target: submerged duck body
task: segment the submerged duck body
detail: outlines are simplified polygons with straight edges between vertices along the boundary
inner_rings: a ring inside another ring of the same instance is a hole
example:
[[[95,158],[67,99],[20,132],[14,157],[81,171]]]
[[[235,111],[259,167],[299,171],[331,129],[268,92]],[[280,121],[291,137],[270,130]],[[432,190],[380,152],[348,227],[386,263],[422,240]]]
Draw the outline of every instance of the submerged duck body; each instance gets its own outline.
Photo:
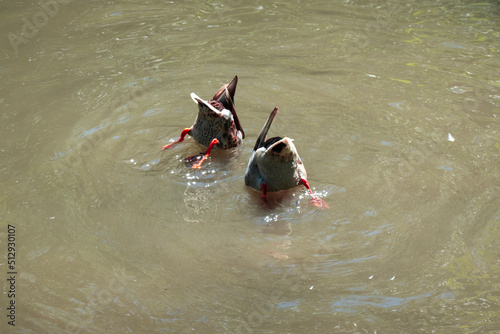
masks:
[[[255,151],[251,159],[252,163],[248,167],[245,179],[246,185],[260,191],[264,182],[266,185],[266,190],[270,192],[274,192],[293,188],[301,184],[303,179],[308,178],[303,163],[298,155],[291,139],[287,137],[274,137],[265,142],[264,146]]]
[[[259,135],[250,158],[245,177],[245,184],[254,189],[262,191],[262,199],[267,200],[266,193],[290,189],[303,184],[309,191],[312,197],[311,203],[316,206],[323,208],[329,207],[323,200],[313,195],[313,193],[307,181],[307,174],[303,163],[297,151],[292,139],[285,137],[273,137],[267,140],[267,134],[273,121],[277,114],[278,108],[276,107],[271,113]]]
[[[191,97],[198,106],[198,115],[193,125],[189,128],[185,128],[181,133],[180,139],[162,147],[163,150],[173,147],[175,144],[183,141],[186,135],[190,135],[199,143],[207,147],[207,151],[201,154],[201,158],[198,156],[187,158],[189,160],[193,160],[197,157],[198,161],[191,167],[196,168],[200,168],[201,164],[209,155],[213,147],[224,149],[228,149],[236,147],[240,145],[245,136],[236,112],[234,102],[234,97],[238,80],[236,75],[231,82],[221,87],[215,94],[211,100],[207,101],[203,100],[194,93],[191,93]]]

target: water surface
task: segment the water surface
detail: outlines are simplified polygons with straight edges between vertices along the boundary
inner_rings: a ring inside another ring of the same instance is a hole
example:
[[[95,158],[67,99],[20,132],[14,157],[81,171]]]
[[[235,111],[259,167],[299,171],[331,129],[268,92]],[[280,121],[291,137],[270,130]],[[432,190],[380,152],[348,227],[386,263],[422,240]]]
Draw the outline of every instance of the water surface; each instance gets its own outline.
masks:
[[[17,325],[8,327],[3,310],[0,327],[14,333],[459,333],[488,333],[500,330],[500,271],[498,259],[500,248],[500,120],[500,13],[497,1],[267,1],[184,2],[146,1],[79,2],[64,0],[40,4],[3,1],[0,12],[3,35],[1,49],[0,242],[6,245],[8,224],[16,225],[18,274]],[[244,187],[244,172],[257,135],[274,106],[281,108],[270,135],[291,136],[304,162],[313,191],[331,206],[325,211],[310,205],[308,193],[302,186],[271,198],[269,207],[260,202],[259,193]],[[191,125],[197,112],[190,96],[191,91],[208,100],[220,86],[239,76],[235,103],[247,137],[240,149],[214,153],[200,171],[186,168],[183,158],[204,150],[190,138],[168,151],[159,151],[162,146],[178,137],[182,129]],[[1,270],[6,273],[6,256],[2,255]],[[5,284],[1,301],[8,304]]]

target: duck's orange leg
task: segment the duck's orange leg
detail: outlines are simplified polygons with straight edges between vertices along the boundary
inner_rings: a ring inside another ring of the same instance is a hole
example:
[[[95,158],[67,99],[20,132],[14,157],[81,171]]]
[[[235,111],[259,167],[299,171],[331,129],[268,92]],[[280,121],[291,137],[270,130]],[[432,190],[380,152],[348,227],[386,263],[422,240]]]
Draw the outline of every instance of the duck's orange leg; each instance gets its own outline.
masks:
[[[182,130],[180,137],[178,140],[166,145],[162,147],[162,151],[163,150],[173,147],[175,144],[183,141],[186,135],[190,133],[191,129],[192,128],[186,128]]]
[[[261,186],[262,190],[262,192],[261,199],[265,202],[267,202],[267,183],[265,182],[263,182]]]
[[[308,189],[312,197],[310,203],[315,206],[316,206],[321,209],[324,209],[329,208],[328,204],[322,199],[314,195],[306,179],[302,178],[301,181],[304,186]]]
[[[211,142],[205,153],[201,153],[202,157],[191,166],[192,168],[197,169],[201,168],[201,165],[205,159],[207,159],[213,147],[214,146],[219,143],[218,139],[214,138]],[[199,155],[195,156],[185,158],[190,161],[197,157],[199,157]]]

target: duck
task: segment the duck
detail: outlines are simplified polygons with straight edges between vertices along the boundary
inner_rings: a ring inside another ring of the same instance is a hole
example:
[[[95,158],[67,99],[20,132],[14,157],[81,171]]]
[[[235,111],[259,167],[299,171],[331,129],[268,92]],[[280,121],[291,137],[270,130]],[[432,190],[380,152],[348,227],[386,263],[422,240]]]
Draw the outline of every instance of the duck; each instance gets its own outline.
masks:
[[[162,151],[171,148],[176,144],[182,142],[188,134],[194,138],[200,144],[207,147],[206,151],[197,155],[185,159],[188,161],[194,161],[191,168],[201,168],[203,161],[207,159],[214,147],[225,150],[240,146],[245,136],[244,132],[237,115],[235,108],[234,97],[238,81],[238,76],[235,76],[231,82],[222,86],[215,94],[211,100],[205,101],[194,93],[191,93],[191,97],[198,106],[198,114],[194,123],[191,127],[183,129],[179,139],[162,147]]]
[[[267,138],[267,134],[278,112],[278,107],[275,107],[269,116],[257,139],[249,160],[245,176],[245,184],[249,187],[262,192],[262,200],[267,203],[267,193],[290,189],[302,185],[308,190],[311,196],[311,204],[322,209],[328,208],[327,203],[322,199],[314,195],[307,180],[307,173],[303,163],[291,138],[287,137],[277,137]]]

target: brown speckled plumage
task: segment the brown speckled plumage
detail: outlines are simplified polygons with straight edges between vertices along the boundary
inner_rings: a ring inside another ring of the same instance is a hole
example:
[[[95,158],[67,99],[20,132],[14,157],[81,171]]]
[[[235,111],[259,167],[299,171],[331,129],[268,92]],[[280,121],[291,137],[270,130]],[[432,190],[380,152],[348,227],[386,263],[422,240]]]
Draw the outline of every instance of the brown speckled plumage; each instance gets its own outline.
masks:
[[[230,83],[223,86],[218,90],[210,101],[205,101],[192,92],[191,97],[198,106],[198,115],[193,125],[189,128],[185,128],[181,134],[180,139],[164,146],[162,150],[170,148],[177,143],[182,142],[187,134],[191,135],[196,141],[208,148],[205,157],[193,168],[199,168],[203,160],[207,157],[212,147],[216,147],[220,149],[228,149],[236,147],[240,145],[244,137],[244,133],[235,110],[234,101],[235,92],[238,80],[237,75]]]
[[[218,114],[208,107],[201,100],[198,103],[199,110],[198,115],[193,126],[191,128],[191,134],[196,141],[207,147],[214,138],[217,138],[220,143],[215,146],[221,149],[227,149],[239,146],[241,144],[243,137],[241,133],[239,133],[237,126],[231,114],[224,115]],[[212,100],[207,102],[212,106],[222,113],[225,109],[221,103]]]

